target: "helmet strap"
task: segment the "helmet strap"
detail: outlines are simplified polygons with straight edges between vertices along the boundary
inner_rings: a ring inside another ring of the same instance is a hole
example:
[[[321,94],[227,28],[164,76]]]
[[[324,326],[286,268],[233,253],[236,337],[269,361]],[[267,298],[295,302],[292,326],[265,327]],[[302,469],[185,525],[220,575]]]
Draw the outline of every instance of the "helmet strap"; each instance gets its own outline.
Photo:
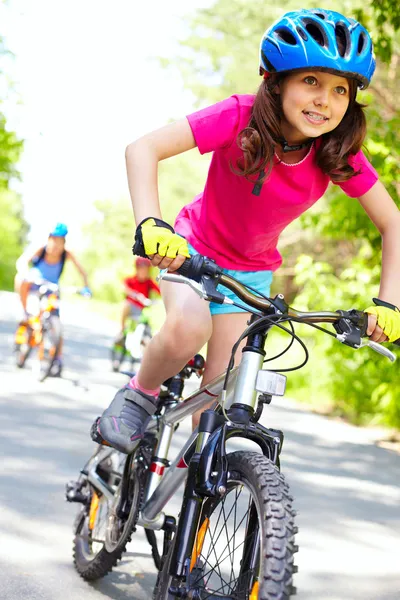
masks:
[[[282,146],[282,148],[284,153],[287,153],[293,151],[297,151],[308,147],[312,144],[313,140],[312,138],[301,144],[291,145],[289,145],[287,141],[283,138],[281,138],[276,141]]]

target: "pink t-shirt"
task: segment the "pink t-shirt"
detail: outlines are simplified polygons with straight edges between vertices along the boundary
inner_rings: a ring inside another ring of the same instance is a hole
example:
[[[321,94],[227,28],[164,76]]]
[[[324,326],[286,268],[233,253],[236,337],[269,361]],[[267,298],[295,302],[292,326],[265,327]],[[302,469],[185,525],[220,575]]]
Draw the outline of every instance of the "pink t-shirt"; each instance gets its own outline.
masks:
[[[305,158],[299,163],[291,165],[276,161],[269,178],[263,185],[259,196],[253,194],[254,183],[232,172],[230,165],[235,166],[241,152],[236,143],[237,134],[249,124],[255,95],[235,95],[223,101],[187,116],[197,145],[201,154],[213,152],[212,158],[204,191],[180,211],[175,222],[175,229],[189,241],[198,252],[215,260],[221,267],[246,271],[265,270],[275,270],[281,265],[282,259],[277,247],[279,236],[285,228],[323,196],[331,179],[316,166],[314,144]],[[339,185],[348,196],[357,197],[367,192],[378,179],[377,173],[361,151],[349,161],[356,170],[361,169],[362,173]]]

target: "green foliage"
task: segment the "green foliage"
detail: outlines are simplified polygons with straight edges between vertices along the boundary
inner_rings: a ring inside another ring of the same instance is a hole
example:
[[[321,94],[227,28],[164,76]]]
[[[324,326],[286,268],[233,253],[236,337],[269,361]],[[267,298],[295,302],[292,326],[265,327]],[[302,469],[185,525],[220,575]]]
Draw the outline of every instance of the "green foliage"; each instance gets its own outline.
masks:
[[[376,55],[385,62],[389,62],[393,52],[393,41],[396,33],[400,28],[400,5],[397,0],[372,0],[367,7],[362,5],[355,10],[355,17],[367,27],[374,30],[374,46]]]
[[[23,141],[17,139],[16,134],[7,130],[6,127],[6,120],[3,114],[0,113],[0,189],[7,188],[11,177],[18,177],[19,175],[15,165],[19,158],[22,148]]]
[[[8,130],[5,116],[0,111],[0,237],[0,289],[12,289],[15,272],[15,262],[22,251],[27,230],[27,227],[22,215],[22,207],[21,200],[18,195],[9,189],[10,180],[19,176],[16,165],[22,150],[23,142],[19,140],[14,132]],[[0,56],[6,53],[3,43],[0,37]]]
[[[343,345],[317,331],[313,336],[311,361],[308,369],[290,376],[291,391],[305,386],[314,398],[314,404],[318,404],[320,391],[329,396],[334,412],[358,424],[373,423],[382,423],[400,428],[400,396],[397,383],[397,374],[387,359],[365,348],[356,351]],[[335,274],[332,264],[314,261],[312,256],[300,256],[296,267],[298,284],[303,287],[296,299],[296,307],[305,310],[315,310],[365,307],[365,300],[376,294],[376,282],[380,272],[379,263],[368,269],[374,254],[368,244],[363,244],[351,265]],[[312,382],[307,378],[310,372],[319,375]]]
[[[4,187],[0,187],[0,289],[12,289],[15,273],[15,261],[22,252],[27,228],[22,216],[22,204],[19,196]]]

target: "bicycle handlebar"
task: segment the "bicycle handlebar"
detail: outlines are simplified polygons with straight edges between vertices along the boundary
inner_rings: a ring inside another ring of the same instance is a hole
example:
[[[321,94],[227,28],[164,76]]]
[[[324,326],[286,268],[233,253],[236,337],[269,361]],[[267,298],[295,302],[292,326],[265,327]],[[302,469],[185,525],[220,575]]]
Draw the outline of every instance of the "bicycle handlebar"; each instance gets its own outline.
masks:
[[[199,282],[203,276],[208,276],[218,280],[218,284],[222,284],[237,295],[244,302],[256,310],[265,311],[272,307],[273,303],[266,299],[258,296],[250,291],[240,282],[233,277],[223,273],[222,269],[209,259],[200,255],[196,255],[190,259],[186,259],[182,266],[175,272],[186,278]],[[306,312],[297,311],[289,306],[286,315],[310,323],[335,323],[343,316],[337,312],[328,311]],[[362,321],[363,326],[366,314],[359,311],[359,316]]]
[[[337,339],[341,342],[354,348],[360,348],[366,346],[383,355],[393,362],[396,360],[396,356],[387,348],[370,340],[360,340],[366,335],[368,316],[365,312],[355,310],[347,311],[339,310],[334,312],[330,311],[302,312],[290,307],[285,303],[282,295],[278,295],[275,299],[271,300],[257,296],[232,276],[223,273],[222,269],[213,261],[201,255],[197,254],[190,259],[186,259],[182,266],[175,273],[165,273],[160,277],[166,280],[189,284],[195,292],[206,300],[222,303],[233,303],[214,288],[220,283],[233,292],[244,302],[249,306],[264,313],[272,311],[276,314],[289,317],[290,320],[311,324],[324,323],[331,323],[337,331]],[[395,344],[400,346],[400,340],[396,340]],[[210,282],[214,287],[210,292]]]

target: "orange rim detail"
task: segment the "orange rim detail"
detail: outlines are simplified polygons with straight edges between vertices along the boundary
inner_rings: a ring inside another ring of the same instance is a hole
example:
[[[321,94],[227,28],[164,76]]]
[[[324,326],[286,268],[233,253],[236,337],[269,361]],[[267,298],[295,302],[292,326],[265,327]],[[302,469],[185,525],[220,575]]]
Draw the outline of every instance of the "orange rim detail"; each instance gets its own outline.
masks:
[[[253,585],[249,599],[250,600],[256,600],[258,599],[259,583],[258,581],[255,581]]]
[[[97,514],[99,505],[99,498],[96,492],[94,491],[92,496],[89,515],[89,529],[92,531],[94,527]]]
[[[193,549],[190,566],[190,572],[192,571],[202,551],[205,536],[209,526],[209,520],[210,519],[206,518],[198,531]]]

